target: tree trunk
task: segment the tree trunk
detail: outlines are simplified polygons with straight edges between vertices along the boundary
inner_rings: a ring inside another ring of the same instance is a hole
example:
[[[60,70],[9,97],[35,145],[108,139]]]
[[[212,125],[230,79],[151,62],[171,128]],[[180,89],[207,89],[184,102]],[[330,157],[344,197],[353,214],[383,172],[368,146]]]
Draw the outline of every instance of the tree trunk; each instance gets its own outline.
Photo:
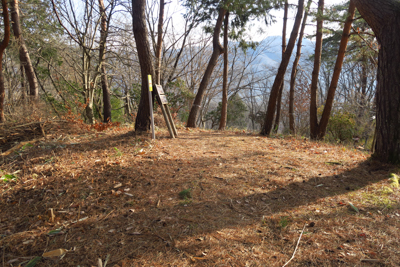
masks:
[[[302,43],[303,39],[304,31],[306,25],[308,14],[312,1],[313,0],[308,0],[307,6],[305,11],[297,45],[297,50],[295,58],[292,69],[290,83],[289,104],[289,124],[290,132],[291,134],[295,134],[295,130],[294,109],[294,92],[296,83],[297,71],[298,64],[301,56]]]
[[[324,109],[318,128],[317,139],[323,139],[326,133],[326,131],[333,104],[335,94],[339,79],[341,71],[346,50],[355,11],[355,3],[351,0],[349,6],[348,15],[346,19],[344,27],[340,44],[339,50],[334,69],[330,86],[328,91]]]
[[[280,120],[281,108],[282,96],[284,85],[284,80],[283,80],[281,85],[279,91],[277,102],[276,113],[275,121],[273,129],[274,134],[275,133],[279,132],[278,131]],[[283,25],[282,38],[282,59],[286,49],[286,30],[287,26],[288,6],[288,2],[289,1],[285,0],[284,11]]]
[[[125,114],[124,114],[126,118],[129,121],[133,121],[131,120],[132,116],[131,118],[132,112],[131,103],[130,94],[128,89],[125,89],[125,99],[124,97],[125,105]]]
[[[310,117],[310,136],[312,139],[316,139],[318,135],[318,126],[317,103],[317,94],[319,74],[321,64],[322,44],[323,15],[324,7],[324,0],[319,0],[318,4],[317,25],[316,42],[314,58],[314,66],[312,74],[311,88]]]
[[[19,55],[21,64],[23,65],[25,70],[26,76],[28,80],[29,86],[30,97],[34,102],[38,101],[38,85],[37,81],[27,48],[23,39],[20,24],[19,9],[18,4],[18,0],[11,0],[10,3],[11,14],[12,24],[13,33],[19,47]]]
[[[201,82],[197,93],[194,101],[191,108],[188,119],[187,123],[187,127],[195,128],[198,114],[200,110],[201,104],[210,79],[214,68],[217,63],[219,55],[223,53],[225,49],[221,45],[219,41],[219,37],[226,10],[220,7],[219,13],[213,35],[213,52],[210,59],[207,67]]]
[[[106,51],[106,43],[108,35],[108,25],[106,12],[103,0],[98,0],[101,19],[100,24],[100,33],[99,56],[99,60],[101,80],[102,89],[103,97],[103,121],[106,123],[111,121],[111,109],[112,111],[110,92],[107,76],[105,64],[106,59],[105,55]],[[111,12],[110,15],[111,17]]]
[[[149,130],[150,126],[150,117],[148,87],[147,75],[151,75],[154,76],[154,71],[148,39],[145,16],[145,10],[146,0],[132,0],[132,17],[133,31],[140,65],[141,73],[141,97],[139,103],[138,111],[135,124],[135,131],[140,132]]]
[[[3,56],[3,54],[9,43],[10,37],[10,29],[9,14],[7,4],[7,0],[2,0],[2,8],[3,12],[2,12],[4,23],[4,35],[3,39],[0,44],[0,123],[1,123],[5,122],[4,109],[5,92],[5,88],[4,77],[2,72],[3,66],[2,62]]]
[[[304,0],[298,0],[298,8],[296,16],[295,21],[291,34],[286,50],[284,54],[272,87],[269,99],[267,111],[265,118],[263,127],[260,134],[269,136],[271,132],[274,114],[278,95],[280,87],[283,81],[286,70],[289,63],[292,52],[294,47],[301,23],[303,15],[304,7]]]
[[[228,78],[228,38],[229,16],[229,11],[227,11],[225,16],[224,27],[224,59],[223,80],[222,97],[221,116],[219,126],[219,130],[224,130],[226,126],[227,121],[227,117],[228,95],[228,82],[227,84]]]
[[[398,1],[394,0],[377,0],[373,1],[363,0],[353,0],[357,8],[363,17],[373,30],[380,45],[378,60],[376,103],[377,108],[376,121],[376,143],[374,156],[383,162],[400,163],[400,38],[398,34],[400,30],[400,7]]]
[[[158,22],[158,32],[156,50],[156,60],[157,66],[155,70],[155,79],[157,83],[157,84],[161,84],[161,60],[162,44],[163,38],[162,40],[163,30],[164,11],[164,7],[165,5],[164,0],[160,0],[160,6]]]
[[[21,78],[20,83],[21,81],[21,99],[23,110],[23,116],[27,116],[28,115],[27,104],[27,95],[25,79],[25,72],[24,67],[21,62],[20,65],[20,74]]]
[[[368,77],[367,68],[368,68],[367,64],[368,64],[367,58],[364,54],[362,57],[361,68],[362,68],[361,75],[361,93],[359,103],[359,117],[361,117],[363,113],[367,103],[367,94],[366,96],[367,88]]]
[[[94,124],[95,121],[93,109],[94,91],[95,83],[92,81],[90,81],[90,76],[89,72],[91,60],[85,48],[83,46],[82,49],[82,81],[84,89],[85,99],[85,106],[86,104],[85,110],[86,122],[89,124]]]

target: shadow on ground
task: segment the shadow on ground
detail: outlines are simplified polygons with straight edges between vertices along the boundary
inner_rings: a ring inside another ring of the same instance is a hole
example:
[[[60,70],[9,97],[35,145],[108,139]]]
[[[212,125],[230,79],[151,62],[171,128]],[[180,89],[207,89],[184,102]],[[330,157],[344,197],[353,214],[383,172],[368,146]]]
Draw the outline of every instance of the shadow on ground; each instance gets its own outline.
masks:
[[[295,170],[290,170],[292,175],[280,176],[278,171],[284,167],[272,162],[266,150],[250,151],[234,151],[228,156],[218,156],[218,151],[210,158],[209,149],[198,155],[194,153],[184,157],[166,159],[167,148],[159,147],[156,152],[129,158],[121,163],[123,157],[110,157],[89,161],[90,154],[111,151],[114,146],[125,155],[137,149],[134,145],[138,140],[144,144],[148,138],[124,134],[112,137],[107,136],[75,144],[61,144],[53,143],[13,159],[16,169],[30,163],[29,168],[48,165],[45,171],[37,173],[33,170],[23,170],[28,175],[36,174],[45,177],[34,181],[35,185],[31,186],[29,181],[7,192],[2,192],[0,206],[2,213],[0,224],[0,234],[5,233],[0,240],[5,262],[21,257],[39,256],[45,251],[61,248],[72,249],[61,261],[42,260],[43,266],[91,266],[97,264],[97,259],[110,255],[109,264],[145,265],[150,261],[155,266],[168,264],[180,266],[184,263],[202,266],[222,265],[220,256],[215,250],[219,247],[237,249],[244,255],[257,254],[254,247],[272,240],[279,240],[280,247],[264,247],[268,252],[262,259],[231,256],[227,256],[227,266],[244,266],[250,261],[277,266],[282,265],[282,255],[288,256],[292,253],[295,240],[286,240],[282,233],[280,216],[295,214],[299,209],[310,210],[295,221],[306,223],[311,218],[320,224],[329,218],[353,213],[347,206],[336,206],[333,213],[316,212],[312,205],[324,202],[326,198],[337,196],[338,200],[345,195],[386,179],[394,167],[369,160],[334,175],[297,175]],[[180,137],[188,144],[199,139],[208,139],[217,145],[225,142],[226,137],[238,138],[237,142],[253,137],[231,134],[195,135]],[[346,265],[346,261],[332,256],[332,260],[301,259],[296,264],[303,266],[333,266]],[[71,156],[70,161],[77,161],[81,152],[85,153],[77,167],[61,168],[62,161]],[[241,165],[255,159],[261,168],[258,172],[251,172]],[[178,193],[187,188],[191,189],[192,198],[180,199]],[[338,239],[347,242],[348,236],[332,238],[332,249],[336,249]],[[49,208],[55,210],[56,222],[50,222]],[[168,145],[170,140],[163,135],[161,142]],[[311,231],[323,231],[323,226],[318,225]],[[50,156],[63,159],[45,162]],[[60,233],[49,234],[50,230],[60,229]],[[274,166],[269,173],[261,172]],[[372,209],[360,211],[367,214]],[[230,230],[237,232],[229,235]],[[163,153],[162,158],[156,153]]]

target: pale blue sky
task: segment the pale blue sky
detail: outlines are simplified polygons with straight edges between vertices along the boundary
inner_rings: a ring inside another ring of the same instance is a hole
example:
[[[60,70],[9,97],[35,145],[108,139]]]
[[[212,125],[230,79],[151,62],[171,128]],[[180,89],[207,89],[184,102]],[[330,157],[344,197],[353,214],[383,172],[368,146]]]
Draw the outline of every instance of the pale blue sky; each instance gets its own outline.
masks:
[[[279,36],[282,34],[283,20],[283,9],[278,11],[273,11],[273,15],[276,17],[277,22],[267,27],[264,22],[255,22],[251,25],[249,25],[250,29],[248,33],[249,37],[254,41],[260,41],[269,36]],[[184,8],[179,5],[179,0],[170,0],[168,5],[166,6],[167,10],[167,14],[173,14],[174,24],[179,25],[181,18],[181,14],[185,12]],[[294,18],[296,14],[296,10],[293,8],[289,10],[287,30],[287,37],[289,36],[294,22]],[[346,0],[325,0],[325,6],[327,7],[344,2]],[[313,34],[315,31],[315,27],[308,25],[306,28],[306,34]],[[314,0],[311,8],[316,10],[318,1]],[[289,4],[297,5],[298,1],[296,0],[289,0]],[[258,32],[260,28],[265,32],[262,33]],[[313,24],[309,19],[308,24]]]

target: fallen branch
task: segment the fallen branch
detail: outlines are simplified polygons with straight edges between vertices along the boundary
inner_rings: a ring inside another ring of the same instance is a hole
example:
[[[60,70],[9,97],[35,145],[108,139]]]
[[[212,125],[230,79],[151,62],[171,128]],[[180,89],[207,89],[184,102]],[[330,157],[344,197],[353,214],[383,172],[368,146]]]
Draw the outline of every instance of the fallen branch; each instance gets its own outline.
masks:
[[[297,244],[294,251],[292,257],[281,267],[284,267],[288,265],[293,259],[297,251],[302,235],[306,226],[306,223],[303,228],[301,233],[297,242]]]
[[[24,127],[32,125],[46,123],[51,122],[49,123],[60,122],[69,122],[66,120],[51,120],[47,121],[40,121],[42,122],[37,121],[24,124],[19,125],[12,127],[9,128],[10,130],[13,129]]]
[[[21,148],[29,143],[29,144],[33,144],[42,139],[40,138],[36,139],[35,139],[28,141],[21,142],[13,147],[9,149],[3,153],[0,154],[1,157],[5,157],[11,154],[12,153],[17,151],[21,149]]]

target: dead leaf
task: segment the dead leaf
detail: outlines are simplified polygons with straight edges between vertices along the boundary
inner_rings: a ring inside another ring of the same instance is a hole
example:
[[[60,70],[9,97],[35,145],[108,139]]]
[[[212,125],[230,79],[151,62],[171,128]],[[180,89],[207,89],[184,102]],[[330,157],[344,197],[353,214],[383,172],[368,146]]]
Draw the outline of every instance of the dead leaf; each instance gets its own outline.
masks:
[[[120,187],[122,187],[122,183],[118,183],[118,184],[114,186],[114,189],[116,189]]]
[[[54,222],[54,220],[56,216],[55,217],[54,212],[52,208],[50,208],[50,222]]]
[[[131,235],[140,235],[143,233],[137,232],[134,232],[130,233],[127,234]]]
[[[51,251],[47,252],[42,255],[44,257],[58,257],[63,255],[69,251],[65,249],[58,249]]]

